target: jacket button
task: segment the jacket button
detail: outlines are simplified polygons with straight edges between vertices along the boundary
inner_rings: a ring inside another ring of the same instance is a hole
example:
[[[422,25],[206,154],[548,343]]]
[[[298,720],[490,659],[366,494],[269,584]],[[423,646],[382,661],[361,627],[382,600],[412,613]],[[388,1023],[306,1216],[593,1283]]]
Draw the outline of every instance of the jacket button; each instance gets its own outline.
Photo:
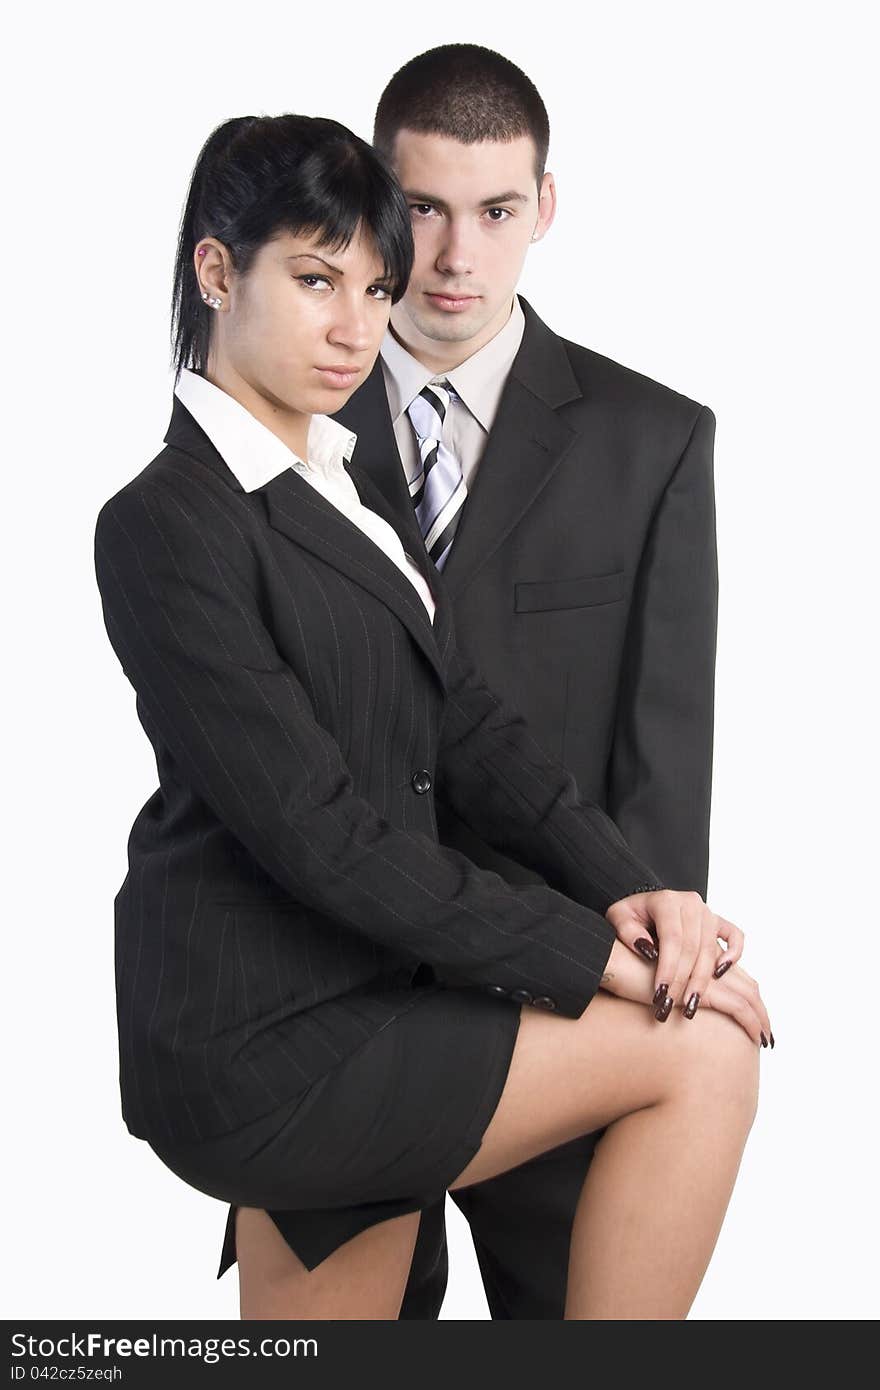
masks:
[[[532,1000],[534,1007],[549,1010],[555,1010],[557,1005],[555,1000],[547,996],[538,996]]]
[[[531,992],[523,988],[517,988],[510,992],[510,997],[513,1001],[526,1004],[531,1004],[533,1000]]]
[[[425,769],[420,769],[412,774],[411,783],[415,791],[419,794],[423,794],[430,790],[432,784],[432,780],[429,772]]]
[[[507,989],[505,987],[495,984],[489,984],[485,986],[486,993],[498,997],[507,997],[508,993]]]

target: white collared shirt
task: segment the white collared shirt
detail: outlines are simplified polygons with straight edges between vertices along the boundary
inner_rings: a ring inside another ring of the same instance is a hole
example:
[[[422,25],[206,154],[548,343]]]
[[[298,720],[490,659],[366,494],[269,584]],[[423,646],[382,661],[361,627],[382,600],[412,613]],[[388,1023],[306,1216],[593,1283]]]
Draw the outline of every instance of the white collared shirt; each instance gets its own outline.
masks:
[[[345,466],[354,449],[358,436],[327,415],[312,415],[308,437],[308,462],[303,461],[277,436],[229,394],[192,370],[183,369],[174,392],[200,425],[245,491],[250,492],[266,483],[290,466],[375,543],[414,585],[433,623],[435,605],[430,587],[412,559],[408,556],[395,529],[373,510],[364,506]]]
[[[386,390],[395,436],[405,475],[409,481],[420,469],[420,458],[415,433],[406,411],[411,402],[428,383],[447,379],[459,398],[447,412],[443,426],[442,441],[459,462],[466,487],[470,488],[495,419],[503,390],[523,337],[525,318],[518,297],[514,295],[509,319],[495,336],[452,371],[438,374],[418,361],[398,340],[389,328],[384,337],[380,351]]]

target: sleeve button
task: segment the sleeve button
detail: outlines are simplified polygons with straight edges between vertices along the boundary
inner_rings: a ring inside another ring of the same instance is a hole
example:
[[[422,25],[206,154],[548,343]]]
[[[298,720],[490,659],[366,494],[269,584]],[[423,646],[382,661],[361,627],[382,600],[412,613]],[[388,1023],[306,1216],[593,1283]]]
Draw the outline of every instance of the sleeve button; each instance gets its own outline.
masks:
[[[486,993],[498,997],[507,997],[508,993],[506,988],[497,984],[489,984],[485,986]]]
[[[533,1000],[531,992],[523,988],[517,988],[510,992],[510,998],[515,1002],[527,1004],[531,1004]]]
[[[411,783],[415,791],[419,794],[423,794],[430,790],[432,784],[432,780],[429,772],[425,769],[418,769],[412,774]]]
[[[548,996],[537,996],[532,1002],[535,1007],[547,1010],[555,1010],[557,1006],[555,1000]]]

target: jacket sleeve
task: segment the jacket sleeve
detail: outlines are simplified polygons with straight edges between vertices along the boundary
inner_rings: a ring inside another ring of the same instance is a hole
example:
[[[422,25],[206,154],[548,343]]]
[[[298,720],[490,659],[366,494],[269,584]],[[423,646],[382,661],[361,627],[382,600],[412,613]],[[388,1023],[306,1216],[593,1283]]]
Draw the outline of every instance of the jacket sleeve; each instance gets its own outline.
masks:
[[[522,715],[489,690],[478,670],[462,651],[455,651],[438,760],[438,792],[461,819],[494,848],[540,873],[551,886],[600,914],[623,896],[664,887],[652,869],[634,854],[613,821],[597,804],[582,798],[572,774],[537,743]]]
[[[697,890],[705,899],[708,879],[710,803],[711,799],[718,585],[713,466],[715,415],[703,405],[681,457],[657,505],[638,572],[624,654],[615,726],[607,773],[607,809],[634,850],[648,859],[670,888]]]
[[[258,599],[238,553],[230,556],[171,486],[137,479],[102,508],[94,535],[96,572],[108,636],[145,714],[191,788],[262,866],[297,901],[358,932],[473,983],[548,996],[565,1015],[579,1017],[597,989],[616,934],[605,918],[544,885],[513,886],[423,833],[396,828],[353,791],[353,779],[335,740],[317,721],[305,689],[279,653],[261,615]]]

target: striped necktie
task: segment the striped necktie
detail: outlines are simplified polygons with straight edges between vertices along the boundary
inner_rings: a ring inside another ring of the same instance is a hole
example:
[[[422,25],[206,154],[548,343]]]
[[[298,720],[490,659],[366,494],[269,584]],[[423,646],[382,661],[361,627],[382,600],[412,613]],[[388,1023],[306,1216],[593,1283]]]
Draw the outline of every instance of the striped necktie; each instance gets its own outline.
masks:
[[[451,450],[443,444],[441,439],[444,420],[451,401],[458,399],[450,384],[445,380],[439,384],[429,383],[407,407],[407,413],[417,436],[420,459],[419,469],[408,485],[426,547],[436,567],[442,569],[448,557],[467,494],[460,464]]]

